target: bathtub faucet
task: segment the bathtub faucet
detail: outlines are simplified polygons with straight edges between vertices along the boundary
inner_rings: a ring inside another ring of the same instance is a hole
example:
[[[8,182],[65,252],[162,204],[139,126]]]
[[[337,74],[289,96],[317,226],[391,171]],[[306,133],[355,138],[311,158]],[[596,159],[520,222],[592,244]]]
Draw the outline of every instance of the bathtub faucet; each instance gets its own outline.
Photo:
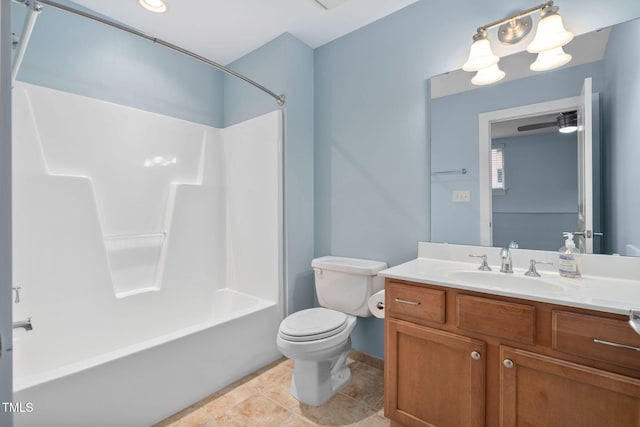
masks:
[[[13,323],[13,329],[22,328],[26,329],[24,330],[26,331],[30,331],[33,329],[31,321],[31,317],[30,317],[25,321],[18,321]]]

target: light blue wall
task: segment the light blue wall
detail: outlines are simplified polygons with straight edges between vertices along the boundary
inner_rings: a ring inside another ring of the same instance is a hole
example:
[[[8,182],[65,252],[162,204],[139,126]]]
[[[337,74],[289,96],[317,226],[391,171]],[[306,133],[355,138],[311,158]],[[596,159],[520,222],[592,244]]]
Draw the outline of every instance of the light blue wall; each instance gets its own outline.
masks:
[[[316,255],[350,256],[385,261],[392,265],[408,260],[415,255],[418,241],[428,239],[428,179],[425,117],[426,101],[424,96],[429,57],[415,54],[429,37],[429,31],[410,7],[315,50],[315,151]]]
[[[278,93],[286,94],[285,120],[285,241],[287,302],[289,312],[311,307],[314,301],[314,282],[310,263],[314,256],[313,171],[314,167],[313,150],[313,74],[313,50],[290,34],[284,34],[228,66]],[[226,76],[224,81],[225,101],[225,126],[233,124],[278,108],[275,100],[243,82]]]
[[[523,4],[509,0],[477,2],[454,0],[442,2],[421,0],[406,8],[315,50],[315,224],[316,256],[334,254],[382,260],[394,265],[416,257],[417,241],[430,239],[430,197],[429,192],[430,152],[427,140],[429,135],[426,88],[428,78],[460,67],[467,57],[471,39],[476,28],[522,8]],[[566,26],[578,34],[640,16],[640,1],[617,1],[615,6],[595,0],[563,0],[560,5]],[[352,336],[355,349],[380,357],[383,353],[383,322],[377,319],[360,319]],[[472,121],[461,120],[457,126],[477,128],[477,118]],[[459,155],[466,155],[464,147],[455,146]],[[431,226],[431,233],[438,231]],[[454,221],[454,227],[462,224]]]
[[[604,173],[604,186],[605,190],[606,222],[605,234],[607,245],[606,252],[626,254],[626,245],[631,244],[640,248],[640,197],[638,187],[640,176],[638,165],[640,158],[640,145],[638,135],[638,119],[640,115],[640,57],[637,53],[640,40],[640,19],[618,26],[611,33],[605,59],[605,94],[603,102],[604,135],[610,135],[609,139],[603,142],[606,169]]]
[[[553,213],[564,212],[577,214],[578,196],[577,167],[577,138],[576,133],[564,134],[556,131],[547,133],[492,139],[492,145],[504,145],[504,156],[506,195],[493,195],[493,211],[503,213],[528,212],[532,213],[541,212]],[[543,170],[544,174],[539,173]]]
[[[492,226],[494,246],[506,247],[514,239],[522,248],[533,248],[541,250],[557,250],[563,243],[562,232],[578,230],[578,191],[577,138],[576,133],[564,134],[556,131],[546,133],[493,139],[492,145],[504,145],[504,162],[506,193],[493,196],[492,209],[493,215]]]
[[[421,48],[429,38],[429,28],[421,22],[423,17],[411,12],[412,6],[316,50],[315,85],[315,224],[316,256],[329,255],[345,256],[385,261],[392,266],[415,257],[418,241],[429,239],[428,184],[428,149],[426,145],[425,108],[424,92],[430,58]],[[383,320],[375,318],[360,318],[352,335],[354,349],[383,358]]]
[[[17,79],[26,82],[137,108],[200,123],[221,127],[223,122],[223,80],[222,73],[204,64],[151,42],[96,22],[48,7],[44,6],[39,14]],[[12,2],[12,31],[20,36],[27,11],[25,6]],[[60,3],[81,9],[78,5],[64,0]]]

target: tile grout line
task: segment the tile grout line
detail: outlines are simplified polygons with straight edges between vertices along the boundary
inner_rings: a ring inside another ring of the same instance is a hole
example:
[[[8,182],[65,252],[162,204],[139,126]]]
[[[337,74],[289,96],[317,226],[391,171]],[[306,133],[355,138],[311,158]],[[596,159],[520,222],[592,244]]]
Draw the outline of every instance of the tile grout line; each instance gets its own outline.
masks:
[[[291,418],[301,420],[309,425],[318,427],[317,423],[296,412],[268,395],[264,386],[259,382],[252,386],[246,386],[251,389],[249,395],[229,408],[225,408],[224,412],[218,414],[208,412],[205,407],[219,398],[239,389],[251,381],[271,372],[279,367],[285,368],[286,373],[279,373],[276,378],[293,374],[293,368],[287,359],[282,358],[235,382],[225,387],[227,391],[222,394],[218,391],[190,405],[191,411],[185,412],[189,407],[160,422],[156,426],[178,426],[181,420],[198,411],[203,410],[208,417],[208,423],[215,422],[216,418],[226,416],[238,421],[232,411],[239,406],[255,396],[260,396],[284,411],[287,416],[286,420]],[[384,401],[384,396],[372,403],[368,404],[366,400],[357,398],[344,393],[344,387],[338,394],[360,408],[366,415],[367,419],[371,417],[382,418],[379,414],[380,410],[379,403]],[[375,374],[383,375],[383,370],[361,357],[352,357],[350,361],[351,369],[355,375],[360,370],[364,375],[370,367],[376,370]],[[359,368],[360,363],[368,368]],[[176,416],[182,412],[181,418]]]

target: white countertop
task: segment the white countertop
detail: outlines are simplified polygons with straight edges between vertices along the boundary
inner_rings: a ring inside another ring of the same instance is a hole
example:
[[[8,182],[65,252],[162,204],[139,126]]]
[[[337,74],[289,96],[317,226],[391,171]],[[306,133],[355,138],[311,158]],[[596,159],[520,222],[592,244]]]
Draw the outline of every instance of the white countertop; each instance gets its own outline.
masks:
[[[635,265],[632,265],[632,275],[627,277],[614,277],[589,274],[577,279],[562,277],[552,268],[543,269],[541,265],[538,270],[542,277],[528,277],[524,275],[528,268],[528,261],[524,267],[514,262],[514,274],[499,273],[500,265],[495,265],[495,255],[489,258],[489,264],[493,271],[487,272],[478,270],[481,261],[468,262],[459,260],[463,251],[468,258],[468,253],[477,253],[477,247],[464,247],[456,245],[457,256],[451,256],[451,244],[444,257],[436,257],[438,251],[419,249],[419,257],[408,262],[389,268],[378,273],[384,277],[491,294],[525,299],[619,314],[628,315],[631,308],[640,309],[640,274],[635,275]],[[542,251],[521,251],[528,257],[532,252],[539,257],[535,258],[540,260]],[[496,248],[481,248],[485,253]]]

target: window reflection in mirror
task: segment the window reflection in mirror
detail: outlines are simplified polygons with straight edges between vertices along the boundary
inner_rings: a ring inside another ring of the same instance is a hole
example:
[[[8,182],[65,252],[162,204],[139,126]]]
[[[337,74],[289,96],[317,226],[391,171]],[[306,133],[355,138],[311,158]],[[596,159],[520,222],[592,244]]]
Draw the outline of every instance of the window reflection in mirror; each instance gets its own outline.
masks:
[[[493,195],[505,195],[506,193],[505,171],[504,158],[504,152],[505,144],[497,144],[492,138],[491,159],[491,178]]]

